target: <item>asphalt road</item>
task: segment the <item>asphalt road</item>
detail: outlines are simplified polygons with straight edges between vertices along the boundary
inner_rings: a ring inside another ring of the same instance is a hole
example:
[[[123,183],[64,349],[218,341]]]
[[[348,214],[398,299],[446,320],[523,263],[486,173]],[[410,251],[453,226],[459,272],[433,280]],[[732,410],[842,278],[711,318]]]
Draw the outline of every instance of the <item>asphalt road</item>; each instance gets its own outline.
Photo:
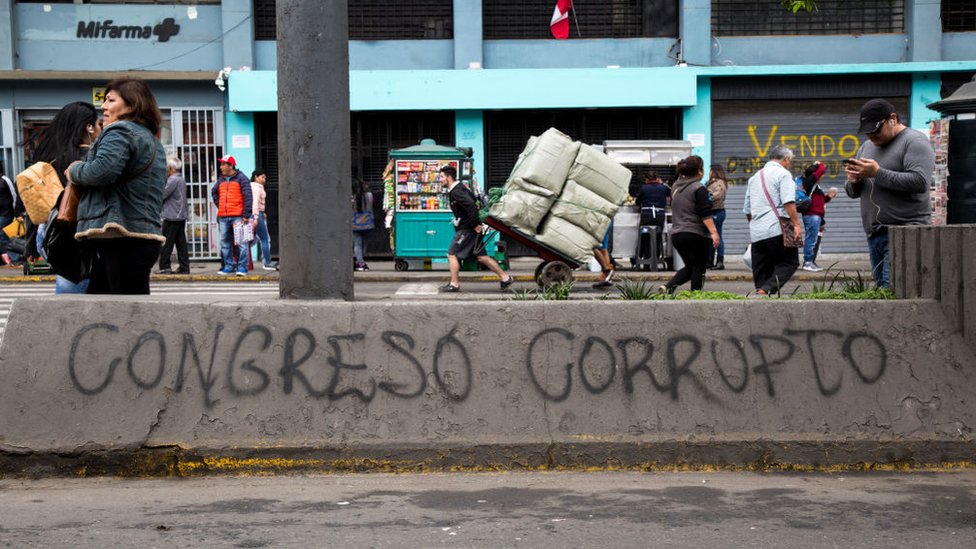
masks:
[[[976,470],[956,472],[821,474],[591,472],[587,473],[378,474],[244,478],[221,477],[184,480],[51,479],[32,481],[0,480],[0,545],[11,547],[437,547],[523,547],[528,548],[607,547],[740,548],[976,547]]]

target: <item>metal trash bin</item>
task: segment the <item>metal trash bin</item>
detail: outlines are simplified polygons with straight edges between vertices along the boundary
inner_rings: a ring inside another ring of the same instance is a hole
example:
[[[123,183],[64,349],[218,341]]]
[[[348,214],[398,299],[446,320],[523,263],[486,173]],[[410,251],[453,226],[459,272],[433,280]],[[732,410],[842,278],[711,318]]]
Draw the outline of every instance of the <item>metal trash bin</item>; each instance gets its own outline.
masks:
[[[658,247],[659,232],[660,228],[652,225],[643,225],[639,227],[638,238],[638,245],[636,249],[636,256],[634,264],[634,269],[639,269],[644,268],[645,270],[658,271],[658,266],[660,255]]]

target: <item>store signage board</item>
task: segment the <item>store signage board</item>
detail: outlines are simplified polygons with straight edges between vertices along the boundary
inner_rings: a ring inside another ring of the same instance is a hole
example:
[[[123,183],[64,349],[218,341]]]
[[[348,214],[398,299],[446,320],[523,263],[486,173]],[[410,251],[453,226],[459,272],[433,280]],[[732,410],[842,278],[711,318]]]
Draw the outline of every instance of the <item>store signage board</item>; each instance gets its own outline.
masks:
[[[251,147],[251,139],[250,135],[242,134],[244,135],[232,135],[232,148],[239,149],[247,149]]]
[[[176,23],[174,18],[169,17],[154,26],[146,25],[117,24],[113,19],[107,19],[102,21],[84,20],[78,22],[76,36],[80,39],[144,39],[148,40],[156,37],[160,43],[168,42],[170,38],[178,34],[181,27]]]
[[[106,87],[92,87],[92,104],[96,107],[100,107],[104,103],[106,91]]]

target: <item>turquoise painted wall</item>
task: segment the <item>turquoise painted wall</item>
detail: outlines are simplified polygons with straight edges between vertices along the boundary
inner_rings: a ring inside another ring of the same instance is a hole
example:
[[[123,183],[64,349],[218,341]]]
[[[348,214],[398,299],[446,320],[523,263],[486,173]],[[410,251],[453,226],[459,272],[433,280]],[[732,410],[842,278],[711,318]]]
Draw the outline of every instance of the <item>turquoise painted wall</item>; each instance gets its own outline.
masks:
[[[256,139],[253,113],[246,113],[228,112],[225,116],[225,153],[234,156],[239,170],[249,177],[252,171],[257,168]],[[246,137],[249,146],[236,148],[232,146],[236,135],[239,141]]]
[[[685,68],[655,68],[649,69],[448,70],[440,71],[350,71],[351,110],[463,110],[541,108],[656,107],[677,107],[694,105],[696,100],[695,73]],[[231,72],[229,87],[229,109],[235,111],[276,111],[277,75],[271,71]]]
[[[941,118],[941,114],[928,108],[927,105],[940,100],[941,77],[939,73],[917,73],[912,75],[912,90],[910,108],[910,116],[909,127],[928,133],[928,122],[933,119]]]
[[[478,180],[480,189],[485,191],[485,171],[484,167],[485,153],[484,125],[483,112],[476,110],[463,110],[455,112],[455,121],[456,147],[471,147],[473,152],[475,176]]]
[[[697,102],[695,106],[684,109],[683,113],[682,130],[683,139],[695,142],[694,137],[699,136],[702,144],[692,148],[692,154],[700,156],[704,161],[704,172],[707,179],[710,164],[712,145],[712,119],[711,82],[709,77],[698,77]]]

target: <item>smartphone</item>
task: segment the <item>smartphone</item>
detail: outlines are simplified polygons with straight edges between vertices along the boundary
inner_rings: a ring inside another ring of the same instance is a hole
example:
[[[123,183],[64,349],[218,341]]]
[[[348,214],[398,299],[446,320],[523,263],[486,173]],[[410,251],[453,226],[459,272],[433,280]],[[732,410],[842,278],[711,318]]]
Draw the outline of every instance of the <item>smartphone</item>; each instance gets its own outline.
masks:
[[[847,158],[843,160],[844,165],[845,164],[854,164],[857,159],[855,158]]]

